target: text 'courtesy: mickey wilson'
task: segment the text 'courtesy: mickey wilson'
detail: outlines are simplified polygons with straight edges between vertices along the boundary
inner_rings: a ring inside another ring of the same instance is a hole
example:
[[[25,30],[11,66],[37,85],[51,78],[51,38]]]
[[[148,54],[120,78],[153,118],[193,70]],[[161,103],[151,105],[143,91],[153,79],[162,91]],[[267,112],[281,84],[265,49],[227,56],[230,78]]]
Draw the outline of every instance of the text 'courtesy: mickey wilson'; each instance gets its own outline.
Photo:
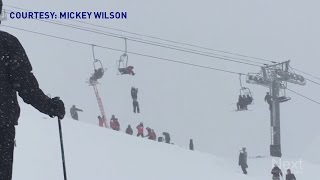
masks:
[[[12,12],[8,13],[10,19],[108,19],[127,19],[129,14],[125,11],[118,11],[102,12],[104,11],[98,12],[85,12],[79,11],[59,12],[53,12],[45,11],[47,12],[38,11],[22,12],[16,11],[18,12]]]

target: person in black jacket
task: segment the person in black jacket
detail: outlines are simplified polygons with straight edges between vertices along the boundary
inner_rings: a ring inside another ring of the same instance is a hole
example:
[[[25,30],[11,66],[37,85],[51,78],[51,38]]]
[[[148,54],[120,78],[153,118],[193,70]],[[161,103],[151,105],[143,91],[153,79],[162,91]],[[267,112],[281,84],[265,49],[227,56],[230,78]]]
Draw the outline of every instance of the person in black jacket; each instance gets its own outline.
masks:
[[[264,100],[266,102],[269,104],[269,110],[271,110],[272,106],[272,97],[269,92],[267,92],[265,97]]]
[[[31,105],[39,111],[52,117],[56,116],[63,120],[65,113],[64,102],[57,97],[51,99],[46,95],[43,92],[39,87],[39,85],[35,77],[32,72],[32,67],[24,49],[17,38],[10,34],[2,31],[0,31],[0,180],[12,180],[12,172],[13,158],[15,134],[15,125],[17,125],[20,114],[20,109],[17,98],[17,92],[24,102]],[[2,0],[0,0],[0,13],[2,9]]]
[[[290,169],[287,169],[286,179],[284,180],[296,180],[296,178],[294,174],[292,174]]]
[[[170,134],[167,132],[166,132],[161,133],[164,135],[165,141],[166,143],[170,144]]]
[[[273,180],[280,180],[280,176],[283,176],[281,169],[279,168],[277,164],[276,163],[274,167],[271,172],[272,176],[273,175],[272,179],[273,177]]]
[[[243,172],[243,174],[247,174],[247,170],[246,169],[248,168],[247,161],[247,154],[245,146],[244,148],[243,146],[242,151],[240,151],[239,158],[239,160],[238,165],[242,167],[241,168]]]
[[[193,139],[190,139],[189,145],[189,149],[193,151],[194,149]]]
[[[131,125],[128,125],[127,129],[126,130],[126,134],[132,135],[133,133],[133,128],[132,130]]]

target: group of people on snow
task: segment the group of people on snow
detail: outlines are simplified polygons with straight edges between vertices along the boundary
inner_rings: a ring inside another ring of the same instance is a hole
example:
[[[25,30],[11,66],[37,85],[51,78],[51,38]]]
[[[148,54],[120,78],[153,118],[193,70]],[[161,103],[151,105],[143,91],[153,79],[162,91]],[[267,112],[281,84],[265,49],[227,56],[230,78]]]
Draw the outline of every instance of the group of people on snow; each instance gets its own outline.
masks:
[[[240,151],[238,164],[241,168],[243,172],[243,174],[248,174],[247,170],[248,166],[247,162],[248,156],[247,152],[245,147],[243,147],[241,151]],[[280,175],[282,178],[283,174],[280,168],[279,168],[277,164],[275,164],[271,171],[272,176],[272,180],[280,180]],[[296,180],[296,178],[294,174],[293,173],[292,174],[290,169],[287,169],[286,179],[284,180]]]

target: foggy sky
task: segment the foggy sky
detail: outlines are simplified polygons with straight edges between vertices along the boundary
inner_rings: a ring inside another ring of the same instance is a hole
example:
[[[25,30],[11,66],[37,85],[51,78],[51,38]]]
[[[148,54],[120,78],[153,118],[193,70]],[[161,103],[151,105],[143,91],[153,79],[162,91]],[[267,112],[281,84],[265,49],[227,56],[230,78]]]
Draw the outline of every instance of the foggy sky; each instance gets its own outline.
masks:
[[[174,144],[187,146],[190,138],[194,138],[195,148],[199,150],[225,156],[236,156],[239,149],[244,146],[248,147],[249,153],[256,155],[268,155],[270,142],[269,112],[268,106],[263,100],[267,88],[246,84],[254,94],[254,105],[248,107],[253,111],[236,113],[235,106],[240,87],[237,75],[230,74],[160,61],[129,54],[129,63],[135,66],[136,76],[116,76],[116,61],[122,53],[97,48],[96,55],[108,70],[101,80],[99,88],[108,118],[114,113],[118,117],[123,131],[129,123],[134,127],[140,122],[155,129],[158,136],[164,131],[171,132]],[[4,2],[4,9],[9,4],[23,8],[41,11],[128,11],[128,20],[85,20],[91,23],[198,45],[221,50],[279,61],[291,60],[291,66],[319,76],[318,70],[320,53],[318,50],[320,25],[318,19],[320,13],[318,9],[320,3],[316,1],[255,1],[249,0],[237,1],[233,0],[188,2],[180,0],[172,1],[167,0],[152,2],[144,0],[134,1],[109,2],[101,1],[50,1],[46,2],[33,0],[26,2],[14,0]],[[7,31],[17,36],[26,50],[42,89],[53,96],[60,96],[65,102],[67,110],[74,104],[83,109],[84,113],[79,113],[80,121],[97,124],[98,107],[92,88],[85,83],[93,72],[91,47],[32,34],[11,29],[0,26],[1,30]],[[291,101],[281,105],[282,146],[284,155],[297,157],[301,156],[313,139],[320,135],[318,131],[319,123],[317,113],[318,105],[308,101],[287,91],[287,95],[292,97]],[[38,31],[105,46],[123,49],[125,44],[123,40],[71,29],[33,20],[8,20],[2,24]],[[188,62],[245,73],[252,72],[259,72],[259,68],[150,46],[129,41],[128,50]],[[288,87],[320,101],[318,94],[320,87],[308,82],[303,88],[293,84]],[[142,114],[132,114],[132,101],[130,95],[130,86],[135,86],[139,88],[138,98]],[[31,109],[24,106],[21,121],[24,113]],[[71,23],[70,19],[60,21]],[[104,30],[111,33],[116,31]]]

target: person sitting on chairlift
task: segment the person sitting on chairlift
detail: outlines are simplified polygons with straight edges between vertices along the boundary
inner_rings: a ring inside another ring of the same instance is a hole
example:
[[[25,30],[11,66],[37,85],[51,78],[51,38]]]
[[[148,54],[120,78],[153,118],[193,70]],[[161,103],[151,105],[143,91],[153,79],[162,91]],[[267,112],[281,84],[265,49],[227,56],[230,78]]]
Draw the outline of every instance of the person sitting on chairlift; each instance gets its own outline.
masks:
[[[133,71],[134,67],[133,66],[129,66],[125,68],[120,68],[118,69],[121,74],[123,75],[124,74],[128,74],[134,76],[135,74]]]
[[[253,98],[248,94],[246,98],[247,100],[248,105],[252,104],[253,100]]]
[[[249,103],[246,95],[242,95],[243,103],[243,110],[248,110],[247,106]]]
[[[238,100],[237,105],[237,109],[238,111],[243,110],[244,102],[244,100],[242,96],[240,94]]]

